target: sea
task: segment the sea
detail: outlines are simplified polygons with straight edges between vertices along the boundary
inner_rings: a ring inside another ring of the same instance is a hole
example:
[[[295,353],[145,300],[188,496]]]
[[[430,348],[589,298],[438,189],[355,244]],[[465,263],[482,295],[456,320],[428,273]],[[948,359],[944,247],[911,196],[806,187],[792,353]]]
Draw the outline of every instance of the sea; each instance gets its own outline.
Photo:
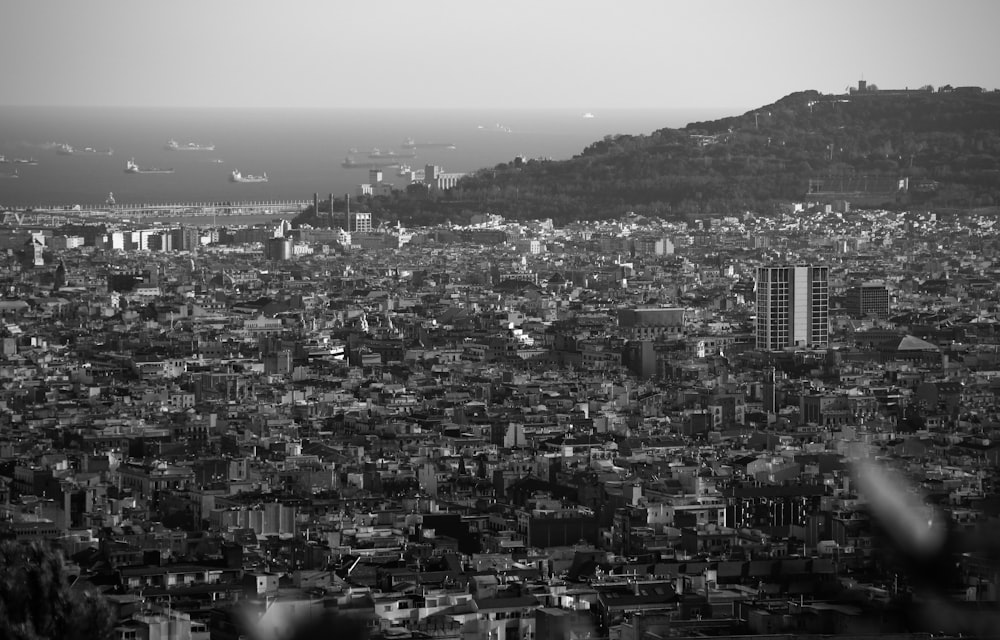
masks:
[[[512,161],[515,157],[565,159],[581,153],[591,143],[611,134],[648,134],[656,130],[731,115],[732,109],[619,109],[613,110],[533,109],[264,109],[242,108],[187,109],[0,106],[0,152],[9,162],[0,165],[0,176],[18,175],[0,178],[0,207],[101,206],[112,192],[116,202],[124,204],[158,204],[198,202],[282,200],[311,200],[313,194],[355,195],[358,185],[369,182],[368,169],[341,167],[352,148],[355,160],[365,162],[371,149],[400,152],[407,137],[419,143],[449,143],[456,148],[417,148],[417,157],[400,159],[416,170],[432,163],[449,172],[467,172]],[[127,160],[134,158],[139,167],[173,168],[171,174],[129,174],[124,171]],[[253,184],[234,183],[228,179],[233,170],[256,175],[267,173],[269,182]],[[214,151],[180,151],[166,149],[168,140],[214,146]],[[114,150],[112,155],[81,153],[60,156],[56,148],[64,143],[78,149]],[[383,169],[384,181],[406,186],[396,169]],[[13,158],[34,159],[38,164],[12,164]]]

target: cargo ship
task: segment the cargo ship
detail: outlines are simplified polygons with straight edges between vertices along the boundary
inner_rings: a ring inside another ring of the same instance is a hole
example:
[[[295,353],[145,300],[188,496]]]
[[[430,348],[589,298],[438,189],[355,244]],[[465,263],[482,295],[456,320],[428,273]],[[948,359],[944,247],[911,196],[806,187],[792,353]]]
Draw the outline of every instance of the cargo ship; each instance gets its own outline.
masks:
[[[113,149],[109,148],[105,149],[99,149],[88,147],[78,149],[68,144],[60,144],[57,148],[57,153],[61,155],[80,155],[84,154],[95,155],[113,155]]]
[[[358,161],[349,156],[347,156],[341,166],[345,168],[368,169],[373,169],[395,167],[401,164],[395,160],[382,160]]]
[[[373,159],[388,158],[416,158],[416,150],[403,151],[399,152],[389,150],[391,151],[383,151],[375,147],[368,155],[368,157]]]
[[[452,143],[432,142],[417,142],[412,138],[408,138],[401,144],[401,148],[406,149],[435,148],[455,150],[456,146]]]
[[[125,172],[135,174],[171,174],[175,172],[173,168],[164,169],[156,168],[148,168],[144,169],[139,167],[132,157],[126,164]]]
[[[9,159],[2,155],[0,155],[0,163],[9,164],[16,164],[35,165],[39,164],[37,160],[33,158],[11,158]]]
[[[215,144],[202,145],[197,143],[191,142],[182,145],[172,138],[166,143],[166,148],[169,150],[192,151],[215,151]]]
[[[238,170],[233,170],[230,177],[230,181],[237,183],[265,183],[269,181],[267,174],[265,172],[263,175],[257,176],[249,174],[245,175],[241,174]]]
[[[16,179],[21,177],[16,169],[10,173],[3,172],[5,173],[0,173],[0,179]]]

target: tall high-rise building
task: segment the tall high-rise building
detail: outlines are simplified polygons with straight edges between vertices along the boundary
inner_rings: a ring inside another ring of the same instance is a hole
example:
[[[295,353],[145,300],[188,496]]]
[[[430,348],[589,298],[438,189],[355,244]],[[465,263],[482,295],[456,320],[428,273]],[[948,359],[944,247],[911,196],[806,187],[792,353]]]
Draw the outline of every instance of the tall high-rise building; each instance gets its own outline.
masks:
[[[756,346],[762,350],[777,350],[797,346],[823,346],[829,344],[829,294],[828,267],[818,266],[758,267],[756,281]]]

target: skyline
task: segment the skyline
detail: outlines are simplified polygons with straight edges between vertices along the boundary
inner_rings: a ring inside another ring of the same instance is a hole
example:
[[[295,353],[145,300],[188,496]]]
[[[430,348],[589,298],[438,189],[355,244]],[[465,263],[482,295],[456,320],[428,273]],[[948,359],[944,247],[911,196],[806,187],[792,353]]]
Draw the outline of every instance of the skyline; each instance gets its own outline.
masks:
[[[13,55],[0,58],[0,76],[5,79],[0,105],[120,106],[129,107],[481,108],[668,109],[713,108],[750,109],[807,88],[834,94],[863,78],[884,88],[954,85],[1000,86],[1000,71],[989,64],[1000,52],[990,30],[1000,16],[1000,3],[976,0],[952,4],[936,1],[843,2],[825,11],[784,0],[752,4],[722,0],[703,2],[631,2],[621,7],[602,2],[509,2],[495,8],[450,0],[427,4],[389,0],[373,5],[302,1],[279,5],[260,1],[199,3],[192,0],[152,4],[101,0],[85,3],[43,3],[7,3],[0,7],[0,37]]]

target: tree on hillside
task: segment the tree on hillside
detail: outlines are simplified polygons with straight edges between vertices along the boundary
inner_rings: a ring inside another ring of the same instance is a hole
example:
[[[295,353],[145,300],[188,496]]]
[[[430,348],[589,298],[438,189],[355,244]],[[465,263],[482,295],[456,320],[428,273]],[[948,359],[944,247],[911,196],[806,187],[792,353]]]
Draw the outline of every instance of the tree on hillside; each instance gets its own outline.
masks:
[[[111,637],[114,621],[110,606],[100,593],[90,590],[76,589],[71,586],[61,556],[46,544],[30,542],[0,542],[0,637],[9,640],[103,640]]]

